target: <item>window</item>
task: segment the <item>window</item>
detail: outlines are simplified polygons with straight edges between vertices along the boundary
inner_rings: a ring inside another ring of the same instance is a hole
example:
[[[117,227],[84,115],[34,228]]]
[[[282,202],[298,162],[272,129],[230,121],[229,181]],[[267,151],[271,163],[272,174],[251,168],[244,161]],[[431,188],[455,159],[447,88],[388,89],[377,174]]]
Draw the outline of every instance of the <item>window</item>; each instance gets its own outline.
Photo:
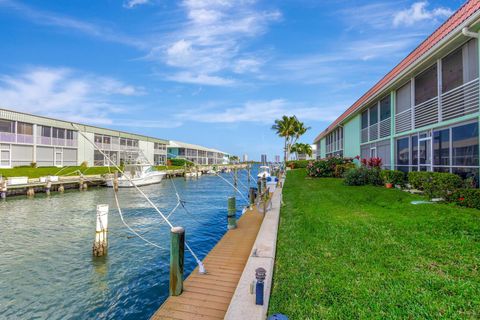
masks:
[[[102,136],[98,135],[95,135],[94,138],[94,142],[96,143],[100,143],[101,145],[102,141]]]
[[[52,128],[50,127],[42,126],[41,129],[41,136],[44,137],[51,137]]]
[[[415,135],[411,137],[411,146],[412,154],[411,152],[412,165],[417,166],[418,164],[418,137],[419,136]]]
[[[103,136],[103,143],[106,144],[110,144],[111,142],[111,137],[109,136]]]
[[[390,103],[390,96],[388,96],[386,97],[380,101],[380,121],[390,118],[391,114]]]
[[[372,106],[369,111],[370,113],[370,125],[373,125],[377,123],[378,121],[378,106],[376,105],[374,106]]]
[[[19,122],[17,124],[17,132],[18,134],[29,135],[33,135],[33,125],[31,124]]]
[[[368,109],[364,111],[361,115],[361,128],[364,129],[368,127]]]
[[[120,145],[122,146],[126,146],[126,142],[127,144],[126,139],[122,138],[121,138],[120,141]]]
[[[407,136],[406,138],[402,138],[397,140],[397,165],[402,166],[408,166],[409,164],[409,139]]]
[[[0,132],[11,133],[15,133],[15,123],[12,121],[0,119]]]
[[[478,64],[479,63],[478,56],[478,50],[477,39],[472,39],[465,44],[464,49],[464,83],[469,82],[479,77],[478,70],[479,69]]]
[[[437,65],[435,64],[415,78],[415,106],[422,103],[437,96]]]
[[[444,165],[449,166],[449,153],[450,149],[449,145],[450,139],[450,130],[448,129],[438,131],[434,131],[433,136],[433,145],[434,165]]]
[[[74,138],[74,131],[72,130],[66,130],[66,139],[71,140],[75,139]]]
[[[396,112],[397,114],[407,110],[411,108],[411,83],[409,82],[403,86],[396,91]]]
[[[463,64],[462,62],[463,58],[462,51],[461,47],[454,52],[442,59],[442,92],[446,92],[451,90],[463,84]]]
[[[454,166],[478,166],[479,162],[478,156],[479,148],[478,123],[473,123],[465,125],[452,128],[452,161]]]

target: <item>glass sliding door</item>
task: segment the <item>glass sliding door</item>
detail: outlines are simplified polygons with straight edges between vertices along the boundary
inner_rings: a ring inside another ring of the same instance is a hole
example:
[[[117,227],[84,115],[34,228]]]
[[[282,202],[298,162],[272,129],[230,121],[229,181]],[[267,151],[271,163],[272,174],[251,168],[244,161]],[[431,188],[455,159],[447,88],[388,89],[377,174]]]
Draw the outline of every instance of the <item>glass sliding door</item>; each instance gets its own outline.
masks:
[[[418,166],[419,171],[431,171],[432,169],[432,152],[431,137],[426,137],[418,140],[418,156],[419,168]]]

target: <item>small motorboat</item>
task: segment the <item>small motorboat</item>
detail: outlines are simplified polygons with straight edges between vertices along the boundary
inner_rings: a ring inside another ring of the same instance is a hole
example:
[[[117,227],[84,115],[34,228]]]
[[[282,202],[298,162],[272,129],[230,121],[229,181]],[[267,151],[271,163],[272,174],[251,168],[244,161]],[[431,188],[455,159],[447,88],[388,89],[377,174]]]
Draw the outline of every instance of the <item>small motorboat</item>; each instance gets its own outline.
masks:
[[[125,188],[137,186],[137,187],[142,186],[153,184],[160,183],[166,174],[165,172],[155,170],[155,168],[148,164],[134,164],[125,166],[124,175],[118,177],[118,187],[125,187]],[[107,181],[107,187],[113,187],[114,181],[113,177]]]
[[[270,171],[270,167],[268,166],[260,166],[259,169],[259,173],[257,175],[258,178],[267,178],[271,176]]]

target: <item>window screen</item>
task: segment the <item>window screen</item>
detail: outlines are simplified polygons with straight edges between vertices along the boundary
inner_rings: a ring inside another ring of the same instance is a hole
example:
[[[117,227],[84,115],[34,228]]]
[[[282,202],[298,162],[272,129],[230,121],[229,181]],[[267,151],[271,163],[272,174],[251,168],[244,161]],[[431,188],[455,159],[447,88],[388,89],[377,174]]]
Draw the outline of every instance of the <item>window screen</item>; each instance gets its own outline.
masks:
[[[33,135],[33,125],[31,124],[18,122],[17,125],[17,132],[20,134],[29,135]]]
[[[370,125],[376,124],[378,121],[378,107],[379,106],[375,105],[371,107],[369,113],[370,111]]]
[[[0,120],[0,132],[13,133],[15,132],[15,126],[13,121],[5,120]]]
[[[361,121],[362,129],[364,129],[368,127],[368,110],[366,110],[362,113],[361,117]]]
[[[479,146],[478,123],[473,123],[465,125],[452,128],[452,151],[453,165],[468,166],[478,166],[479,162],[478,154],[479,152]]]
[[[411,108],[411,83],[409,82],[397,90],[396,95],[396,112],[397,114],[401,112],[405,111]]]
[[[451,90],[463,84],[463,64],[462,62],[463,58],[462,51],[461,47],[454,52],[442,59],[442,92],[446,92]]]
[[[388,96],[386,97],[380,101],[380,120],[384,120],[390,118],[390,96]]]
[[[415,78],[415,105],[417,105],[428,100],[437,96],[437,65],[435,64]]]
[[[479,61],[478,58],[478,47],[476,39],[471,39],[464,47],[464,64],[463,62],[464,68],[464,83],[471,81],[478,78]]]
[[[433,132],[433,141],[434,161],[434,165],[449,165],[449,144],[450,140],[449,135],[449,129],[442,130]]]

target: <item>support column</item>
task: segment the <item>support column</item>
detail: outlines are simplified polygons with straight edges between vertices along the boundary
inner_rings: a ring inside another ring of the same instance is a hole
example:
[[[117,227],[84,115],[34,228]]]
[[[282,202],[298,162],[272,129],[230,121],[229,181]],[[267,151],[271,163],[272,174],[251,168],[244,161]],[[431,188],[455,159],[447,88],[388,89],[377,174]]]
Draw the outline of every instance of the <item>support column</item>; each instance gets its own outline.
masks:
[[[97,206],[96,221],[96,230],[94,243],[92,249],[93,256],[99,257],[107,254],[108,248],[108,241],[107,237],[108,233],[108,214],[109,208],[108,204],[101,204]]]
[[[228,228],[229,230],[234,229],[237,227],[236,220],[236,198],[233,196],[228,198],[228,205],[227,216]]]

